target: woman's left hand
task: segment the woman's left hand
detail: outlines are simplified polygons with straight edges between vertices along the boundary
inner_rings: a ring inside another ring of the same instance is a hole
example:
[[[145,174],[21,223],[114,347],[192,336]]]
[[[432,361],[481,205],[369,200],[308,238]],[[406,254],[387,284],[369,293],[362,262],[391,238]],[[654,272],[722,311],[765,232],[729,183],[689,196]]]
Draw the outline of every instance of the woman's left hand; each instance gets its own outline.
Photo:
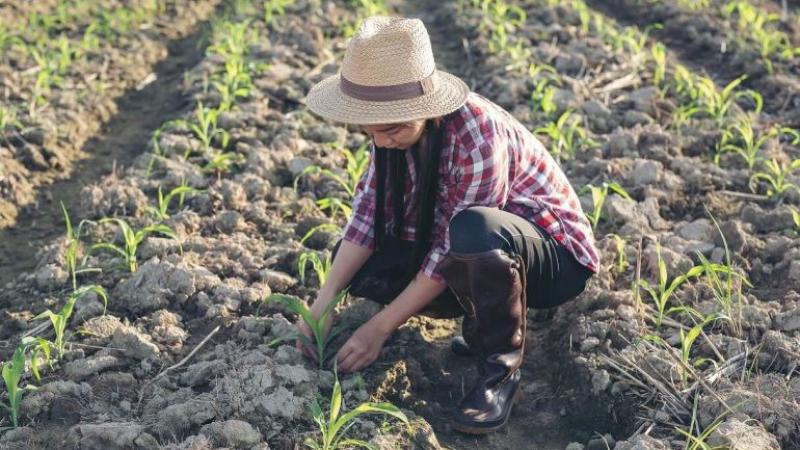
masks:
[[[377,322],[374,318],[358,328],[342,347],[336,356],[337,365],[339,370],[345,372],[355,372],[369,365],[375,361],[379,355],[384,343],[390,334],[380,329],[377,324]]]

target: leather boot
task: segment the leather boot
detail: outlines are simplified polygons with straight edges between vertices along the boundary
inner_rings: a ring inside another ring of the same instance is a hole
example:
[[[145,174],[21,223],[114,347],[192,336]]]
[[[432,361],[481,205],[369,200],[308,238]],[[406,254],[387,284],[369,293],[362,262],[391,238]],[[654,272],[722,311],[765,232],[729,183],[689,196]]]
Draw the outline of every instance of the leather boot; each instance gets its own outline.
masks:
[[[523,359],[526,328],[526,270],[522,256],[513,256],[500,249],[472,254],[448,253],[440,267],[440,272],[466,312],[462,328],[462,335],[469,349],[477,355],[480,376],[476,384],[462,400],[455,412],[452,422],[454,428],[460,431],[473,434],[481,434],[491,432],[501,428],[507,423],[514,400],[518,392],[521,373],[519,369]]]

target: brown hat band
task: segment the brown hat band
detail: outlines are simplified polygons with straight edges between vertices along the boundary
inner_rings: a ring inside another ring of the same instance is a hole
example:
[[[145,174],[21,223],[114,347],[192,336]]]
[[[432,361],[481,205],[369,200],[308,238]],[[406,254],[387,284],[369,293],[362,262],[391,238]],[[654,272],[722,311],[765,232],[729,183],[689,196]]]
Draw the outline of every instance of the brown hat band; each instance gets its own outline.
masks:
[[[353,98],[368,101],[391,101],[415,98],[429,93],[433,91],[434,86],[433,79],[434,72],[420,80],[394,85],[376,86],[372,86],[357,84],[347,80],[344,76],[340,76],[340,88],[343,93]]]

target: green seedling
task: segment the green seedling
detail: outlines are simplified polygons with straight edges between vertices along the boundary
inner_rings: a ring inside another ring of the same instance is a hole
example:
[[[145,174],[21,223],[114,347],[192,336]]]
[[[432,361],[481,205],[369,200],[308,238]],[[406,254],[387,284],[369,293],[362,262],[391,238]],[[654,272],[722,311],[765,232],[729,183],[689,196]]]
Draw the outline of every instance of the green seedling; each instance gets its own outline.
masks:
[[[215,152],[210,159],[201,169],[204,172],[210,172],[215,173],[219,176],[223,173],[228,173],[232,170],[234,166],[243,164],[246,160],[245,156],[235,152]]]
[[[195,123],[187,123],[187,125],[194,135],[202,143],[204,155],[211,153],[213,140],[219,135],[222,149],[226,148],[230,137],[227,131],[217,127],[218,110],[203,107],[202,102],[198,102],[195,112]],[[188,150],[184,155],[184,159],[188,159],[192,150]]]
[[[653,285],[648,281],[641,279],[637,280],[638,287],[645,290],[650,297],[655,307],[656,315],[650,318],[658,330],[666,314],[676,311],[674,308],[668,310],[667,307],[675,291],[692,277],[696,277],[702,274],[704,269],[701,265],[690,268],[687,272],[676,277],[668,284],[668,276],[665,262],[662,256],[660,243],[656,243],[658,274],[658,279],[657,283]]]
[[[22,128],[22,124],[18,119],[16,110],[11,107],[0,106],[0,139],[3,139],[3,135],[7,128],[13,128],[17,129]]]
[[[762,162],[765,170],[752,174],[749,181],[750,188],[753,192],[757,192],[758,182],[761,181],[766,182],[767,186],[766,195],[773,199],[780,199],[784,194],[790,190],[794,190],[800,193],[800,187],[787,179],[792,173],[800,169],[800,159],[793,160],[788,164],[780,164],[774,157],[770,160]]]
[[[0,402],[0,406],[7,410],[11,417],[11,422],[14,427],[19,427],[19,410],[22,399],[26,392],[37,389],[33,386],[29,385],[22,387],[20,385],[25,369],[25,356],[26,348],[20,345],[16,348],[11,360],[2,365],[2,375],[8,397],[8,403]]]
[[[285,14],[285,8],[293,4],[293,0],[266,0],[264,3],[264,21],[267,25],[274,26],[276,18],[281,17]]]
[[[723,125],[737,99],[747,97],[751,98],[755,104],[754,112],[757,114],[761,112],[763,105],[763,98],[759,93],[751,89],[741,90],[736,90],[742,82],[747,76],[743,75],[727,84],[721,91],[717,90],[715,82],[710,77],[699,77],[696,82],[696,87],[699,94],[698,98],[701,109],[710,117],[714,119],[719,126]]]
[[[774,74],[774,65],[772,60],[773,56],[777,56],[785,60],[788,60],[800,54],[800,48],[793,47],[789,38],[786,34],[776,30],[768,29],[759,29],[753,31],[752,35],[756,42],[758,51],[762,59],[769,74]]]
[[[355,422],[356,417],[366,414],[380,414],[393,417],[407,424],[409,419],[401,410],[389,402],[377,402],[362,403],[352,410],[340,415],[343,404],[342,390],[337,375],[330,401],[330,407],[327,416],[315,398],[312,402],[310,408],[312,417],[319,427],[320,439],[306,438],[303,444],[313,450],[333,450],[358,447],[370,449],[376,448],[371,444],[362,440],[350,438],[345,438],[346,433]]]
[[[598,144],[595,141],[587,137],[587,132],[579,125],[575,119],[571,120],[572,111],[565,111],[556,121],[552,121],[543,127],[538,128],[533,132],[545,134],[550,139],[550,152],[559,162],[564,158],[573,158],[582,146],[592,147]]]
[[[330,223],[324,223],[313,227],[307,231],[301,239],[299,243],[303,244],[315,234],[315,233],[323,231],[329,231],[335,233],[341,233],[342,230],[340,226]]]
[[[611,234],[612,238],[614,239],[616,255],[616,272],[620,273],[624,272],[629,265],[625,252],[625,246],[626,242],[622,237],[616,234]]]
[[[347,323],[340,323],[328,330],[326,329],[336,307],[347,296],[347,288],[337,294],[326,306],[318,318],[315,318],[311,311],[302,300],[291,296],[280,294],[272,294],[265,301],[274,301],[280,303],[291,312],[298,315],[312,331],[313,340],[298,332],[274,339],[269,345],[274,345],[289,340],[298,340],[310,348],[314,349],[319,368],[322,369],[327,360],[333,355],[329,348],[331,343],[346,327]]]
[[[786,127],[773,127],[763,134],[758,135],[754,128],[752,119],[749,115],[745,114],[740,116],[736,122],[727,127],[724,131],[721,139],[716,148],[716,152],[714,158],[714,163],[719,164],[721,156],[725,153],[730,152],[734,153],[742,157],[749,169],[752,169],[761,158],[759,156],[760,151],[768,140],[774,138],[779,138],[785,135],[793,138],[791,142],[793,144],[800,142],[800,134],[797,130]]]
[[[679,329],[679,336],[681,344],[681,361],[688,366],[698,366],[704,363],[707,359],[703,358],[699,359],[693,363],[690,360],[692,347],[697,338],[701,335],[704,327],[710,323],[718,319],[719,317],[716,313],[712,313],[702,318],[700,322],[695,324],[687,333],[683,329]],[[681,371],[681,380],[684,385],[686,385],[688,377],[687,371],[685,369]]]
[[[337,214],[341,214],[345,220],[352,214],[352,206],[349,202],[339,198],[333,197],[326,197],[316,201],[316,203],[321,210],[326,211],[330,211],[330,217],[334,219],[336,218]]]
[[[627,199],[631,199],[630,195],[625,190],[622,186],[615,182],[603,182],[601,186],[587,185],[580,191],[584,192],[588,190],[591,192],[593,207],[593,212],[585,214],[592,224],[593,229],[595,230],[600,220],[604,203],[610,191]]]
[[[690,104],[699,107],[700,88],[697,85],[697,77],[683,65],[677,65],[675,68],[672,80],[672,88],[676,94],[688,100]]]
[[[386,4],[385,0],[346,0],[346,4],[352,9],[355,9],[356,15],[355,20],[351,22],[344,21],[340,27],[341,32],[345,38],[349,38],[353,36],[357,30],[357,26],[364,18],[377,15],[389,15],[389,10]]]
[[[695,395],[693,401],[692,415],[688,429],[683,429],[679,427],[675,427],[676,431],[686,437],[684,450],[724,450],[719,446],[712,447],[706,441],[717,428],[722,424],[725,417],[746,401],[743,400],[737,403],[732,407],[728,409],[721,414],[703,430],[700,429],[700,424],[697,417],[698,405],[700,399],[700,395]]]
[[[192,195],[200,191],[187,185],[186,185],[184,180],[182,185],[176,187],[164,196],[160,185],[158,189],[157,207],[148,207],[147,210],[156,220],[165,220],[169,219],[170,215],[168,211],[173,200],[177,197],[179,210],[183,208],[184,201],[187,194]]]
[[[725,255],[724,264],[720,266],[720,270],[712,270],[712,266],[704,256],[698,252],[698,257],[705,268],[706,280],[714,294],[715,299],[723,311],[726,318],[729,322],[735,336],[743,336],[742,304],[744,299],[742,293],[742,284],[748,287],[753,287],[746,274],[734,269],[732,262],[727,240],[721,229],[717,220],[711,213],[707,211],[713,222],[722,240]],[[724,274],[724,281],[718,274]]]
[[[166,225],[162,224],[150,225],[135,231],[127,222],[122,219],[116,218],[102,218],[99,223],[114,222],[117,224],[123,240],[123,245],[119,246],[111,242],[98,243],[91,246],[88,253],[90,254],[98,250],[107,250],[122,257],[126,264],[127,269],[132,273],[137,271],[137,258],[136,256],[139,246],[147,236],[154,234],[160,234],[176,240],[182,253],[182,249],[178,237],[172,229]]]
[[[220,104],[219,109],[222,111],[229,111],[235,103],[237,99],[249,97],[253,88],[252,81],[243,61],[232,59],[225,63],[225,71],[216,76],[212,84],[220,95]]]
[[[793,219],[794,227],[796,231],[800,232],[800,211],[796,208],[792,208],[791,210]]]
[[[79,54],[82,56],[86,56],[88,53],[99,50],[101,44],[98,36],[97,35],[97,24],[93,22],[87,26],[84,30],[79,46],[80,49]]]
[[[789,59],[800,53],[800,49],[794,48],[787,34],[774,28],[772,24],[780,21],[780,15],[773,13],[764,13],[757,7],[746,1],[730,1],[722,8],[723,15],[729,18],[736,16],[736,27],[740,33],[740,41],[743,47],[747,46],[746,36],[754,41],[760,56],[770,74],[774,72],[772,58],[776,56],[785,59]]]
[[[316,252],[307,251],[300,254],[297,264],[298,273],[302,284],[305,284],[306,276],[306,270],[308,263],[311,263],[319,281],[320,285],[324,283],[330,270],[332,262],[329,254],[323,261]]]
[[[711,6],[711,0],[678,0],[677,2],[680,7],[688,9],[694,11],[698,11],[702,10],[707,9]]]
[[[325,176],[333,180],[342,187],[350,198],[354,197],[358,182],[363,175],[367,168],[369,163],[369,154],[367,150],[370,142],[366,141],[354,152],[346,148],[340,148],[346,159],[345,176],[341,176],[329,169],[325,169],[315,165],[311,165],[307,167],[295,177],[293,184],[295,191],[297,191],[300,179],[307,175],[318,174]]]
[[[519,6],[507,3],[503,0],[480,0],[472,2],[472,8],[480,9],[483,14],[479,27],[479,32],[489,32],[489,40],[488,44],[489,52],[508,56],[511,61],[511,67],[525,67],[530,59],[530,49],[523,45],[522,40],[516,40],[512,39],[517,29],[525,23],[526,17],[526,11]]]
[[[579,2],[573,5],[575,10],[577,12],[580,26],[581,34],[585,36],[589,34],[593,20],[592,15],[588,7],[585,3]],[[558,6],[558,2],[554,2],[549,0],[549,6],[554,7]]]
[[[258,41],[258,35],[255,29],[251,25],[249,21],[235,22],[223,21],[217,23],[213,32],[214,36],[222,39],[210,46],[207,52],[225,57],[235,56],[243,57],[251,45]]]
[[[67,210],[63,202],[60,202],[65,221],[66,233],[66,247],[64,253],[64,263],[70,276],[73,291],[77,291],[77,275],[82,273],[99,271],[97,269],[79,269],[78,261],[80,250],[80,237],[85,220],[79,222],[77,230],[73,229],[71,220]]]
[[[650,54],[651,58],[654,63],[653,76],[653,84],[663,90],[665,87],[664,85],[666,78],[667,54],[666,47],[660,42],[653,45],[650,49]]]
[[[556,113],[558,107],[554,100],[556,90],[554,86],[550,84],[554,81],[549,77],[542,77],[537,80],[534,89],[531,94],[531,107],[534,112],[541,111],[546,117],[550,117]]]
[[[33,374],[37,381],[37,382],[41,383],[41,375],[39,369],[41,364],[45,363],[53,370],[51,349],[53,346],[50,341],[38,336],[26,336],[21,339],[22,345],[33,349],[30,360],[31,368]]]
[[[616,50],[624,50],[628,52],[633,63],[634,72],[638,73],[638,68],[645,62],[646,58],[647,39],[651,30],[663,28],[661,24],[651,24],[641,33],[637,27],[625,27],[622,32],[611,37],[611,46]]]
[[[105,306],[107,307],[107,295],[105,289],[97,285],[90,285],[82,287],[70,294],[65,304],[59,312],[55,313],[48,309],[40,314],[33,318],[33,320],[48,318],[52,324],[55,335],[54,341],[49,341],[42,339],[38,340],[40,349],[44,352],[49,362],[49,357],[50,353],[47,347],[52,347],[56,352],[57,359],[60,360],[63,358],[66,346],[66,342],[65,337],[67,324],[73,312],[75,303],[82,298],[89,292],[93,292],[103,300]]]
[[[700,112],[700,108],[693,103],[686,103],[678,106],[672,113],[670,119],[670,126],[674,129],[679,129],[689,124],[692,118]]]

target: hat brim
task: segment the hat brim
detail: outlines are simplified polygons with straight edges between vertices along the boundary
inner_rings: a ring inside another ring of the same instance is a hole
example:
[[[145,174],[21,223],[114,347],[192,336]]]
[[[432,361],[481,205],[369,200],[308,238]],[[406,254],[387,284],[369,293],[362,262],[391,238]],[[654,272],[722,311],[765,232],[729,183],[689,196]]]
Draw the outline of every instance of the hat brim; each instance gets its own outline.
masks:
[[[306,96],[305,103],[310,110],[318,115],[335,121],[354,124],[373,124],[396,123],[442,116],[452,112],[463,106],[469,93],[469,88],[460,78],[441,70],[437,70],[438,82],[435,89],[429,93],[415,98],[392,101],[365,101],[348,96],[341,91],[339,74],[330,76],[315,84]]]

